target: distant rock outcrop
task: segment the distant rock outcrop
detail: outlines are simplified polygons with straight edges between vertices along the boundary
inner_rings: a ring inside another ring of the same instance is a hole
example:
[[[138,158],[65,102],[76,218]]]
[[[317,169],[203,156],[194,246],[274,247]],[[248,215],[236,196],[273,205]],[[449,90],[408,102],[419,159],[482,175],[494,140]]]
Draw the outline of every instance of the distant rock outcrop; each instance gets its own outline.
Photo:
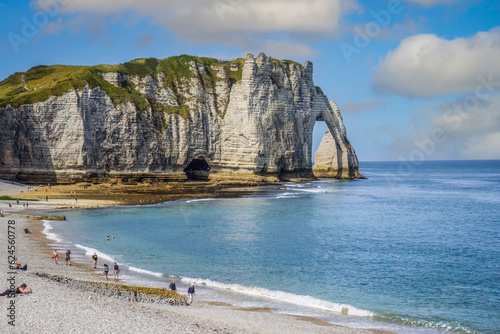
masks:
[[[214,59],[186,56],[173,57],[161,60],[152,58],[142,59],[119,65],[102,65],[90,67],[66,66],[39,66],[22,74],[16,73],[0,83],[0,178],[37,181],[73,181],[98,177],[176,179],[185,177],[185,170],[195,176],[197,170],[210,177],[261,175],[282,179],[314,178],[312,164],[312,135],[316,120],[325,120],[334,140],[321,144],[320,150],[328,149],[337,154],[336,160],[317,158],[329,173],[316,174],[320,177],[359,178],[357,158],[347,139],[342,119],[335,103],[330,104],[320,88],[313,84],[313,64],[307,61],[304,66],[291,61],[280,61],[261,54],[256,58],[251,55],[231,62],[220,62]]]

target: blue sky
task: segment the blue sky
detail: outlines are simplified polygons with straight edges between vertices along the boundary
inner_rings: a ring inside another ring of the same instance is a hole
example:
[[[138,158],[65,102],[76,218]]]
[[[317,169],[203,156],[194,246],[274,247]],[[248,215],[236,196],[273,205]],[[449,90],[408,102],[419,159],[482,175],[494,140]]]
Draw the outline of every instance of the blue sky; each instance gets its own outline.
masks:
[[[116,64],[143,57],[165,58],[173,55],[188,54],[228,59],[264,52],[269,56],[303,62],[310,59],[314,64],[314,81],[331,98],[338,103],[346,125],[349,138],[356,150],[360,161],[381,160],[411,161],[457,159],[500,159],[500,5],[499,1],[417,0],[392,1],[324,0],[94,0],[57,0],[9,1],[0,3],[0,79],[37,65],[66,64],[79,65]],[[327,127],[319,122],[315,130],[316,146]]]

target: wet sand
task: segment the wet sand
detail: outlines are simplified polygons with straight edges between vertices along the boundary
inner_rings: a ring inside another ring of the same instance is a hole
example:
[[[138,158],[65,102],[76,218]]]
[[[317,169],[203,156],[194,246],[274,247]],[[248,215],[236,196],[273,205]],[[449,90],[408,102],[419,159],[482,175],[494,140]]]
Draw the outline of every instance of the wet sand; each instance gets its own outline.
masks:
[[[245,182],[228,184],[217,182],[188,181],[182,182],[136,183],[132,184],[114,183],[78,183],[66,185],[39,185],[34,189],[28,191],[26,187],[22,188],[23,192],[15,194],[11,192],[11,196],[18,198],[58,204],[58,206],[75,207],[84,207],[118,205],[131,205],[152,204],[181,199],[218,198],[239,197],[253,194],[269,187],[277,187],[281,183],[264,183],[260,184]]]

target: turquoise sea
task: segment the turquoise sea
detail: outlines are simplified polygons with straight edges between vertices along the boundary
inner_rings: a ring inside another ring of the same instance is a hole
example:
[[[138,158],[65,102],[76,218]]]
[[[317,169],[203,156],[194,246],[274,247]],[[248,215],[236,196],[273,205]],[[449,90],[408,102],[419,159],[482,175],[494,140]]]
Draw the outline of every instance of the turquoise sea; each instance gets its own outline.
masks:
[[[324,180],[263,188],[250,197],[226,199],[184,200],[148,206],[116,207],[67,213],[68,222],[46,222],[46,232],[62,249],[69,248],[91,264],[90,256],[96,250],[100,256],[99,265],[117,260],[124,270],[122,276],[126,281],[166,286],[175,278],[182,294],[192,282],[197,286],[197,298],[225,301],[238,305],[272,307],[278,312],[318,316],[331,322],[355,327],[388,329],[401,333],[500,333],[500,161],[430,161],[410,168],[397,162],[361,162],[360,171],[369,179],[356,181]],[[108,234],[116,239],[106,241]]]

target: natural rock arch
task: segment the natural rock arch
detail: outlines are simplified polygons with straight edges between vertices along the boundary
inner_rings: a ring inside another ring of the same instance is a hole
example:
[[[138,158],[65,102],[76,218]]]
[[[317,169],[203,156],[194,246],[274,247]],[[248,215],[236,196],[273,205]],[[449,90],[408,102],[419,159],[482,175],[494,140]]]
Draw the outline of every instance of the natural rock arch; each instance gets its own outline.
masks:
[[[183,168],[201,174],[237,177],[271,176],[279,179],[313,178],[312,153],[313,128],[317,120],[325,120],[335,144],[325,145],[336,158],[325,167],[329,173],[320,176],[347,178],[358,177],[358,165],[354,150],[349,144],[338,108],[313,82],[313,63],[307,62],[303,65],[287,60],[276,60],[261,53],[256,59],[250,54],[245,58],[226,63],[199,57],[183,56],[154,61],[137,60],[130,62],[133,66],[107,66],[104,74],[101,67],[91,67],[93,76],[100,76],[93,83],[105,80],[110,85],[79,84],[62,95],[38,94],[49,97],[45,100],[27,101],[18,105],[0,101],[0,113],[5,124],[0,130],[0,178],[13,179],[24,177],[30,179],[39,174],[42,183],[46,175],[55,175],[46,181],[86,179],[99,175],[103,177],[184,179]],[[201,157],[208,163],[210,171],[188,165]],[[164,64],[152,70],[141,65],[159,62]],[[58,70],[50,67],[43,67],[38,74]],[[125,94],[123,99],[116,100],[115,90]],[[125,90],[122,86],[124,79],[132,84]],[[124,74],[131,69],[143,69],[135,73]]]
[[[312,169],[315,177],[324,178],[340,178],[344,179],[363,178],[365,177],[359,173],[358,168],[359,164],[354,149],[348,140],[346,132],[339,109],[334,99],[330,103],[331,110],[321,112],[320,119],[325,121],[329,130],[325,133],[318,149],[314,154],[314,159],[315,163]]]

